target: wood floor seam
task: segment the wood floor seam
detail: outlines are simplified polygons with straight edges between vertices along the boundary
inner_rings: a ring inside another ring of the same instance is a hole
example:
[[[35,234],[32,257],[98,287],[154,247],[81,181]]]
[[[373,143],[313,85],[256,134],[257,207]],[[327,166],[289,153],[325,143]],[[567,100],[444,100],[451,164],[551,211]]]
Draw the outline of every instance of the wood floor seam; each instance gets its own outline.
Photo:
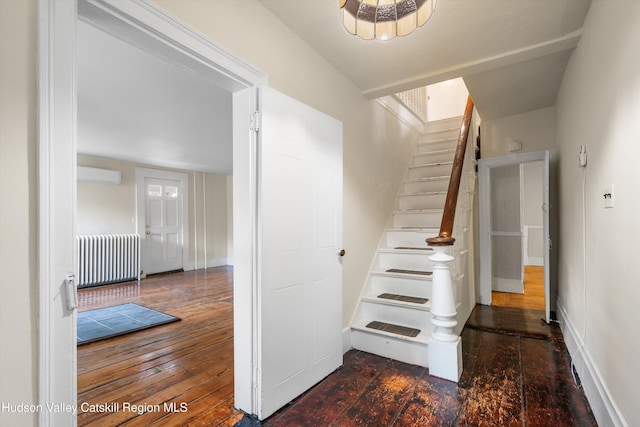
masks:
[[[344,365],[320,383],[268,419],[260,422],[235,409],[233,405],[233,280],[231,268],[224,267],[195,272],[182,272],[141,281],[140,294],[123,298],[181,317],[184,321],[100,342],[88,344],[78,351],[78,403],[100,403],[106,400],[158,404],[186,401],[188,405],[186,413],[102,414],[78,414],[78,426],[126,425],[130,427],[154,425],[233,426],[248,419],[242,426],[282,427],[316,425],[339,427],[357,425],[396,426],[448,425],[453,426],[507,425],[568,427],[597,425],[581,388],[571,383],[570,360],[559,327],[540,323],[540,312],[498,307],[476,306],[462,333],[463,374],[458,383],[429,376],[428,369],[351,349],[344,356]],[[93,308],[99,305],[99,299],[84,295]],[[103,303],[114,304],[122,302],[109,297]]]

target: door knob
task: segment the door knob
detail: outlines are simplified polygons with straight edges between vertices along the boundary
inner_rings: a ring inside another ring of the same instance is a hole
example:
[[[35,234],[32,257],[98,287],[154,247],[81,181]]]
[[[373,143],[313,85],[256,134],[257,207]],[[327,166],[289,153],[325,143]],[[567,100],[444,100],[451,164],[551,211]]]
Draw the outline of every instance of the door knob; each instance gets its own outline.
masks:
[[[343,248],[339,253],[339,254],[341,257],[345,255],[346,253],[346,252]]]
[[[146,231],[146,234],[149,235],[151,234],[150,231]]]

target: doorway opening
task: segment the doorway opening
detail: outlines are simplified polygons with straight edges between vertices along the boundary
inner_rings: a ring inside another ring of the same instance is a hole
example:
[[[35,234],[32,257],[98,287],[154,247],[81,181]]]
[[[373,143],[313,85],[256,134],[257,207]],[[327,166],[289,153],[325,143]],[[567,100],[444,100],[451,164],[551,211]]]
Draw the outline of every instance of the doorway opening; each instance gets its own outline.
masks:
[[[233,222],[240,231],[233,235],[234,248],[243,247],[242,253],[234,252],[235,272],[232,301],[244,301],[234,306],[234,349],[240,354],[234,359],[235,405],[253,413],[252,368],[255,364],[253,324],[251,320],[255,309],[254,281],[257,249],[255,245],[257,188],[254,179],[256,167],[256,133],[250,131],[251,112],[258,110],[258,91],[267,82],[263,74],[167,15],[160,9],[146,3],[122,2],[116,5],[103,0],[80,0],[76,3],[42,0],[39,4],[40,117],[39,180],[39,266],[40,272],[39,401],[74,404],[78,401],[76,330],[76,311],[74,267],[76,257],[75,240],[77,222],[75,201],[77,188],[76,179],[77,92],[75,83],[77,72],[76,51],[78,18],[121,40],[155,54],[180,67],[201,76],[229,94],[231,101],[233,160]],[[76,425],[76,413],[41,411],[38,422],[43,425]],[[113,143],[123,140],[120,136],[111,134]],[[135,218],[128,216],[128,225],[135,224]],[[174,164],[171,169],[187,169]],[[105,115],[107,121],[115,116]],[[140,123],[145,117],[137,117]]]
[[[543,227],[543,188],[542,161],[493,167],[490,176],[491,194],[491,230],[492,270],[492,305],[506,307],[545,310],[544,278]]]
[[[551,150],[479,160],[480,224],[480,304],[495,305],[545,311],[545,321],[552,321],[552,312],[555,308],[556,290],[556,272],[555,249],[552,243],[556,228],[555,205],[555,153]]]

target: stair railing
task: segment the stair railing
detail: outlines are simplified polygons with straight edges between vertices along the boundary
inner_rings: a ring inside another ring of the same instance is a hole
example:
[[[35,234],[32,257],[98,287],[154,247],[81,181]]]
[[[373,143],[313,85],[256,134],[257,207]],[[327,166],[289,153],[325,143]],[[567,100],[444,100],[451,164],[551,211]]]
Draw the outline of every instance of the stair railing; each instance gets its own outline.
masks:
[[[455,241],[453,237],[453,229],[459,190],[461,180],[470,125],[474,105],[470,95],[467,102],[458,139],[439,235],[435,237],[426,239],[428,244],[435,251],[429,258],[433,263],[431,306],[432,323],[434,327],[429,344],[429,371],[431,375],[457,382],[462,374],[462,353],[461,338],[454,331],[457,324],[457,317],[456,304],[452,283],[451,270],[449,264],[455,259],[449,252]]]

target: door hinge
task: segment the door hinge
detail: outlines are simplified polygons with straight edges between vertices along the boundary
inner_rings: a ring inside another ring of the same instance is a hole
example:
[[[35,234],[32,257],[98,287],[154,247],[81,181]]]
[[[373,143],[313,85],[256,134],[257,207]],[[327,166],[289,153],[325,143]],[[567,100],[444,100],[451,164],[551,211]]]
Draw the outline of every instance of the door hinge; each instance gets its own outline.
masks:
[[[256,111],[251,114],[250,121],[250,130],[256,132],[260,131],[261,119],[261,115],[259,111]]]

